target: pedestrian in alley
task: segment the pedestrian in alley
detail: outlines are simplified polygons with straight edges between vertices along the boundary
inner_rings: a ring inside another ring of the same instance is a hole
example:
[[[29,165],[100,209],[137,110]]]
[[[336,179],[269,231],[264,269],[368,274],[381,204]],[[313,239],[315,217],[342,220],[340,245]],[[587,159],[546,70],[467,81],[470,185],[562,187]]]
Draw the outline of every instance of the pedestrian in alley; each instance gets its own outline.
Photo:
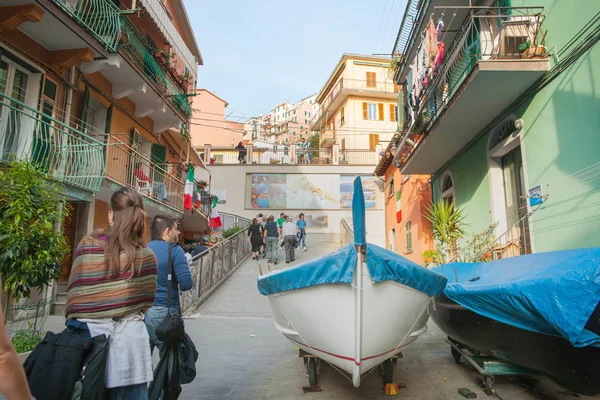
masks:
[[[259,260],[260,251],[263,241],[263,229],[257,218],[253,218],[252,223],[248,230],[248,240],[251,244],[252,248],[252,255],[254,260]]]
[[[283,223],[286,221],[285,213],[282,212],[280,215],[280,216],[277,221],[277,224],[279,228],[282,228]]]
[[[245,162],[245,161],[247,154],[247,150],[243,144],[243,143],[241,140],[235,148],[237,151],[238,149],[238,160],[240,164],[246,163]]]
[[[303,247],[303,251],[307,251],[306,242],[306,226],[307,224],[304,218],[305,218],[304,213],[300,213],[299,218],[296,224],[298,231],[298,235],[297,233],[298,238],[297,249],[301,243]]]
[[[296,236],[297,232],[297,226],[292,222],[292,218],[290,216],[286,216],[286,222],[283,223],[282,228],[282,235],[284,239],[284,243],[286,258],[286,263],[289,263],[295,261],[295,250],[297,238]]]
[[[191,290],[193,286],[192,277],[183,250],[178,244],[180,233],[175,218],[167,215],[156,215],[150,225],[151,241],[148,245],[156,257],[158,264],[158,271],[156,279],[156,293],[152,307],[147,312],[145,321],[150,338],[151,351],[157,346],[161,351],[164,345],[157,337],[156,330],[168,314],[180,314],[179,292]],[[168,308],[168,298],[169,249],[171,249],[172,270],[171,281],[171,307]]]
[[[109,399],[148,399],[147,385],[153,378],[151,352],[148,332],[145,325],[143,312],[152,306],[156,290],[157,261],[150,248],[145,246],[143,237],[146,230],[146,212],[142,196],[131,188],[123,187],[111,196],[108,214],[109,226],[105,229],[96,231],[82,239],[77,247],[69,279],[66,314],[67,328],[88,338],[104,334],[109,338],[105,380]],[[182,251],[183,262],[187,265]]]
[[[277,224],[274,220],[274,216],[272,215],[268,217],[267,222],[264,229],[264,237],[266,245],[268,264],[274,263],[276,265],[278,262],[278,239],[280,235],[280,230]]]
[[[259,213],[258,218],[259,222],[261,225],[263,229],[263,233],[267,222],[267,216],[262,214],[263,213]],[[261,251],[263,258],[266,258],[267,249],[266,246],[266,242],[264,239],[261,247]]]

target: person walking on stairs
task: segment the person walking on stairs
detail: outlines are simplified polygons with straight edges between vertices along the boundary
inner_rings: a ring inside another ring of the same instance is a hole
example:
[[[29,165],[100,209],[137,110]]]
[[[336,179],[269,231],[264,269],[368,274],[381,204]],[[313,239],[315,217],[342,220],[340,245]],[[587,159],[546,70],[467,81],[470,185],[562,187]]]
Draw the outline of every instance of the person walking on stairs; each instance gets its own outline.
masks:
[[[292,218],[289,216],[287,216],[287,220],[282,226],[282,235],[284,239],[284,243],[286,258],[286,263],[289,263],[295,261],[295,250],[297,238],[296,236],[297,232],[297,226],[292,222]]]

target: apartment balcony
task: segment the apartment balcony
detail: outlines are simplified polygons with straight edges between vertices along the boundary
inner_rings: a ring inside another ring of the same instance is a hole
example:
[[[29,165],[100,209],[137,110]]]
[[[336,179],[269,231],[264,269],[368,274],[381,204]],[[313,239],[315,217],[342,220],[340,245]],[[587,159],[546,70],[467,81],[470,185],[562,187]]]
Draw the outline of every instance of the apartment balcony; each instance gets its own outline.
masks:
[[[170,15],[165,7],[164,0],[139,0],[139,4],[146,11],[153,21],[165,40],[172,48],[193,77],[192,81],[195,82],[197,74],[197,66],[199,61],[192,53],[177,30]]]
[[[29,160],[46,173],[49,179],[54,180],[66,186],[66,193],[72,193],[71,187],[83,193],[83,200],[88,200],[99,190],[104,174],[104,159],[103,144],[80,131],[75,129],[0,92],[0,162],[8,163],[14,160]]]
[[[398,95],[398,87],[392,80],[382,81],[374,81],[359,79],[340,78],[332,88],[317,112],[314,116],[311,122],[315,130],[319,129],[322,125],[326,124],[328,118],[324,117],[333,115],[336,110],[339,109],[348,96],[353,95],[357,95],[368,98],[385,99],[396,99]]]
[[[4,17],[0,30],[7,31],[18,29],[33,39],[51,52],[51,63],[61,68],[68,68],[80,61],[89,62],[96,58],[105,58],[112,52],[117,51],[123,24],[121,13],[118,7],[110,0],[3,0],[0,9],[0,14]]]
[[[401,161],[403,174],[430,174],[436,172],[473,139],[497,116],[549,70],[550,64],[544,47],[540,46],[544,17],[542,7],[524,8],[487,8],[459,9],[466,15],[458,32],[448,46],[442,61],[434,67],[434,73],[429,83],[422,91],[412,116],[415,123],[403,133],[403,146],[398,150],[405,152],[408,143],[409,153],[395,158]],[[447,10],[445,19],[450,19],[452,13]],[[405,82],[411,87],[413,82]]]
[[[135,115],[140,118],[148,116],[154,120],[154,133],[159,133],[171,128],[179,128],[183,122],[189,120],[191,113],[191,108],[187,100],[187,95],[181,87],[175,81],[172,74],[168,73],[163,65],[159,64],[144,37],[129,20],[124,20],[123,36],[119,45],[121,53],[112,55],[107,58],[82,65],[82,71],[87,74],[99,72],[112,82],[112,96],[117,99],[127,97],[135,103],[136,108]]]
[[[169,212],[176,215],[183,213],[184,187],[184,181],[171,173],[167,172],[167,165],[153,162],[145,155],[130,146],[114,139],[120,135],[115,135],[107,145],[106,158],[106,178],[114,183],[131,187],[143,195],[151,216],[161,212]],[[112,188],[103,186],[97,197],[102,200],[112,192]]]
[[[249,163],[261,165],[294,165],[299,164],[324,165],[354,165],[358,166],[369,165],[376,166],[379,160],[379,156],[375,150],[365,149],[345,149],[329,148],[309,149],[305,151],[299,151],[294,146],[278,145],[273,148],[253,148],[247,157],[243,164]],[[212,149],[210,155],[214,162],[212,165],[239,165],[241,164],[238,158],[239,152],[233,149]]]

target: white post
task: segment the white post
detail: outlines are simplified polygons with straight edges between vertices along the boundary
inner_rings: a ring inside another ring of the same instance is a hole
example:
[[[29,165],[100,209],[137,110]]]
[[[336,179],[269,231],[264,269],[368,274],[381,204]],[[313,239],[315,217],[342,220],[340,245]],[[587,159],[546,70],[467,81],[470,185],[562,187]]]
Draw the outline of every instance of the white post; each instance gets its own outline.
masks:
[[[339,144],[334,144],[332,148],[332,164],[335,165],[339,165]]]
[[[253,146],[252,144],[248,144],[246,147],[247,149],[247,153],[246,164],[252,164],[253,154]]]
[[[204,161],[205,165],[210,165],[210,161],[211,155],[212,145],[210,144],[205,144],[204,147]]]

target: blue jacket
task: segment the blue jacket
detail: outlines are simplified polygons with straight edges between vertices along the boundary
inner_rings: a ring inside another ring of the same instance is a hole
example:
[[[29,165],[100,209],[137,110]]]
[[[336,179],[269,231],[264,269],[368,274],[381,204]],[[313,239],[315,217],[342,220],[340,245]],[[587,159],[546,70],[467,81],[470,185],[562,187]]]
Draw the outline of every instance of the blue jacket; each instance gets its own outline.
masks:
[[[173,267],[173,271],[171,291],[171,306],[179,306],[179,290],[184,291],[190,290],[193,286],[192,278],[186,258],[183,249],[178,245],[174,245],[172,259]],[[153,240],[148,245],[155,255],[158,263],[158,268],[156,282],[157,289],[154,301],[154,306],[167,306],[168,259],[168,253],[169,243],[162,240]]]

